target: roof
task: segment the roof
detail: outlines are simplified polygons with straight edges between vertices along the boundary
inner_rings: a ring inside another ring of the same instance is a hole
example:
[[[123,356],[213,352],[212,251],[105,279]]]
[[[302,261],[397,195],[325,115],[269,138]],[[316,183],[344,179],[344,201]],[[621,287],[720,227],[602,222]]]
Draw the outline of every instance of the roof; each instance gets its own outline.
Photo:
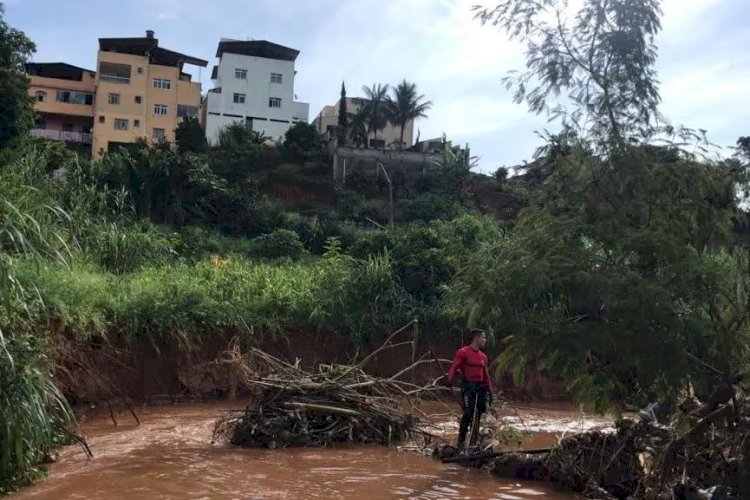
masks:
[[[150,54],[150,63],[167,66],[180,66],[185,63],[198,66],[205,67],[208,65],[208,61],[159,47],[157,38],[143,37],[135,38],[99,38],[99,44],[100,50],[142,56]]]
[[[242,41],[226,40],[221,40],[217,48],[216,57],[220,57],[225,53],[252,56],[278,60],[295,61],[299,54],[298,50],[290,48],[263,40]]]
[[[95,75],[94,71],[61,62],[53,62],[51,63],[26,63],[26,70],[27,74],[34,76],[78,81],[82,81],[84,71]]]

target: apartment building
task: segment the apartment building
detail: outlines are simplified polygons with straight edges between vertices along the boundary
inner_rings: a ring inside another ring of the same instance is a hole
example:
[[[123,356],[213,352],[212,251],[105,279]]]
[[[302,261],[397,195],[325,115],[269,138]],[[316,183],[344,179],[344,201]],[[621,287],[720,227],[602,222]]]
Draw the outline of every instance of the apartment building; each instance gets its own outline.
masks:
[[[174,131],[183,117],[198,116],[201,102],[201,85],[199,81],[192,81],[191,75],[183,71],[185,64],[200,67],[207,67],[207,61],[160,47],[153,31],[147,31],[145,37],[129,38],[100,38],[97,60],[96,89],[94,104],[93,152],[96,157],[118,145],[133,143],[142,138],[158,141],[174,141]]]
[[[211,77],[214,87],[208,93],[204,102],[203,121],[209,143],[216,143],[220,130],[228,125],[238,122],[275,139],[282,137],[295,121],[308,122],[309,104],[295,101],[294,84],[296,74],[295,63],[300,51],[266,41],[242,41],[221,39],[215,56],[220,60],[213,68]]]
[[[338,118],[341,99],[333,105],[328,105],[324,106],[315,119],[314,123],[319,134],[328,136],[332,138],[335,134],[332,133],[338,125]],[[385,148],[394,143],[400,142],[400,126],[388,123],[384,129],[378,130],[376,139],[374,132],[368,133],[368,146],[372,148]],[[346,105],[347,113],[354,114],[369,101],[367,99],[354,97],[347,97]],[[414,137],[414,121],[410,120],[406,125],[404,132],[404,139],[405,147],[408,148],[413,144]]]
[[[31,81],[28,92],[35,102],[35,121],[30,135],[90,147],[93,138],[92,133],[94,121],[94,100],[96,85],[95,72],[67,64],[59,63],[30,63],[25,66]]]

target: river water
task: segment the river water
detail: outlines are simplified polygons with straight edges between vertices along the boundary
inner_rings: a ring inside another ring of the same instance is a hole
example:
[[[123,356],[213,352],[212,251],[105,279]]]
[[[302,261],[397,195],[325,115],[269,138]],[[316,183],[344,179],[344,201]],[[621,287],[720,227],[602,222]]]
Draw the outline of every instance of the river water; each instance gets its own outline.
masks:
[[[18,499],[175,499],[180,498],[203,499],[279,499],[379,499],[400,498],[423,499],[454,498],[477,499],[572,499],[573,495],[556,491],[543,484],[503,480],[490,476],[487,472],[450,465],[410,452],[372,446],[328,449],[255,450],[210,443],[214,422],[231,407],[226,404],[183,405],[151,407],[137,411],[142,424],[138,427],[130,416],[120,415],[116,427],[108,417],[97,417],[81,424],[95,457],[89,461],[80,448],[73,446],[63,449],[59,461],[49,466],[49,478],[14,495]],[[547,414],[551,422],[575,426],[578,420],[570,411],[539,411],[516,411],[516,415],[530,415],[528,422],[543,421]],[[537,446],[554,435],[544,427],[530,446]]]

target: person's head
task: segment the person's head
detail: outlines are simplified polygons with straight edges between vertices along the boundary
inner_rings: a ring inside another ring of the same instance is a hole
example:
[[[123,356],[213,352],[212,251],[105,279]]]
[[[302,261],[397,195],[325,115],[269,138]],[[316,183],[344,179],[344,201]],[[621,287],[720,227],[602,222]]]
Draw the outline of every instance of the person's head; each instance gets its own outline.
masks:
[[[472,329],[470,333],[471,337],[471,345],[476,348],[482,348],[485,346],[487,338],[484,330],[478,329]]]

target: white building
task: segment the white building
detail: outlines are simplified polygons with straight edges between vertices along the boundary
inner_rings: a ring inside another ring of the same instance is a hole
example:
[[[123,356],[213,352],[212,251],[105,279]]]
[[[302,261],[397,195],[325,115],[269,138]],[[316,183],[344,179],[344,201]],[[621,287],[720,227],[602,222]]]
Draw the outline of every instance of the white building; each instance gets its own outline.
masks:
[[[266,41],[240,41],[221,39],[216,53],[219,63],[213,67],[212,76],[214,88],[209,91],[203,105],[203,121],[208,141],[215,144],[221,129],[234,122],[241,122],[253,130],[262,132],[274,139],[281,138],[294,122],[308,122],[309,104],[295,101],[294,82],[296,74],[295,63],[299,51]]]

